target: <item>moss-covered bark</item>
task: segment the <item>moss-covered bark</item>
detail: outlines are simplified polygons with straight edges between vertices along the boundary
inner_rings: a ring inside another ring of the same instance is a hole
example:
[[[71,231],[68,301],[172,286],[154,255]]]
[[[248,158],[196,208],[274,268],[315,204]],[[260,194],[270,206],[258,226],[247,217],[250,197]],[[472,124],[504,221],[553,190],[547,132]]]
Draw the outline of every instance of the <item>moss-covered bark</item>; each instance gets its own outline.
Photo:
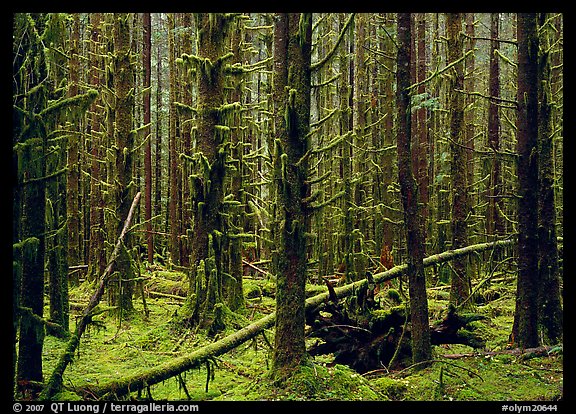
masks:
[[[19,306],[30,309],[35,316],[43,317],[44,298],[45,222],[46,186],[46,154],[49,119],[44,119],[40,114],[47,108],[50,89],[52,85],[51,80],[47,80],[47,67],[41,37],[44,21],[43,15],[34,17],[29,14],[15,14],[14,19],[13,74],[15,82],[14,89],[13,124],[13,145],[17,183],[15,191],[21,193],[15,198],[18,202],[17,211],[21,214],[16,234],[20,244],[18,270],[19,281],[18,302]],[[29,381],[42,381],[42,351],[44,336],[44,326],[36,322],[34,318],[18,313],[14,317],[19,318],[18,358],[16,365],[16,376],[19,386],[19,391],[26,392]]]
[[[464,64],[461,62],[453,66],[449,110],[451,115],[450,122],[450,131],[452,160],[450,174],[452,182],[452,248],[459,248],[468,245],[467,219],[469,212],[466,157],[464,141],[465,136],[464,125],[464,97],[461,92],[464,88]],[[451,279],[450,302],[456,306],[460,305],[469,296],[471,288],[468,272],[467,258],[454,261]],[[446,15],[447,25],[448,49],[448,62],[455,62],[462,57],[463,51],[462,22],[462,13],[449,13]]]
[[[537,69],[538,43],[536,13],[518,13],[517,39],[518,43],[518,81],[517,96],[518,106],[517,129],[517,143],[518,163],[517,167],[519,200],[518,201],[518,274],[516,307],[512,335],[514,344],[526,347],[535,347],[539,343],[537,326],[538,322],[538,241],[537,236],[538,214],[538,155],[537,151],[538,117]]]
[[[308,140],[310,109],[311,13],[278,14],[274,29],[275,52],[274,61],[274,110],[275,116],[274,173],[277,195],[277,243],[278,249],[276,253],[277,286],[276,301],[277,311],[273,364],[273,368],[276,374],[280,374],[298,365],[305,356],[304,330],[305,322],[304,314],[305,286],[307,275],[306,236],[305,236],[307,217],[304,201],[308,193],[308,187],[306,183],[308,163],[305,157],[309,145]]]
[[[187,159],[191,167],[190,183],[194,220],[192,234],[190,260],[190,291],[183,313],[185,321],[194,325],[205,325],[215,322],[214,306],[222,301],[223,255],[224,232],[223,213],[224,184],[226,175],[226,164],[230,143],[230,118],[234,110],[238,108],[238,103],[227,104],[225,97],[226,61],[232,57],[233,53],[226,53],[225,44],[233,15],[218,13],[199,13],[194,15],[197,32],[197,55],[184,54],[179,62],[196,73],[196,80],[198,95],[196,109],[196,153]]]
[[[553,97],[550,85],[551,80],[550,57],[550,28],[544,25],[549,15],[542,12],[539,16],[539,26],[542,31],[538,62],[538,100],[540,104],[538,116],[538,136],[537,145],[539,156],[538,243],[539,300],[539,324],[546,342],[556,343],[561,340],[563,333],[563,317],[560,290],[560,277],[558,269],[558,250],[556,232],[556,206],[554,192],[554,179],[555,172],[553,158],[553,136],[552,113]]]
[[[115,237],[120,234],[123,225],[122,218],[127,216],[134,196],[133,167],[133,155],[135,134],[133,130],[134,84],[134,68],[130,40],[130,14],[116,13],[114,17],[114,76],[115,110],[115,127],[114,131],[115,141],[115,190],[116,198],[115,203],[117,212]],[[112,303],[118,305],[121,312],[129,312],[133,310],[132,296],[134,288],[132,263],[129,251],[132,244],[130,235],[128,235],[116,266],[117,276],[111,284],[112,292],[111,296]]]
[[[424,249],[418,202],[418,191],[413,172],[411,154],[411,117],[409,88],[410,84],[411,38],[411,13],[398,13],[398,34],[397,81],[396,100],[397,104],[398,170],[402,202],[404,210],[404,218],[407,231],[406,241],[408,256],[408,269],[410,304],[412,327],[412,346],[414,363],[430,359],[431,355],[430,335],[425,273],[423,263]]]

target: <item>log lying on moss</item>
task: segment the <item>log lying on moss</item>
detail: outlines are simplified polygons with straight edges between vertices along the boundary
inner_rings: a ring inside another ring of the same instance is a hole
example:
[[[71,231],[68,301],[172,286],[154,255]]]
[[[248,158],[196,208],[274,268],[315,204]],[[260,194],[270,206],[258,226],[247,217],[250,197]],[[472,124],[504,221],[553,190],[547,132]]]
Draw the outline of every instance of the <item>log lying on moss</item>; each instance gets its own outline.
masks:
[[[186,356],[180,357],[166,363],[145,371],[137,373],[107,384],[85,387],[76,391],[87,399],[97,399],[109,395],[118,397],[158,383],[198,366],[211,358],[224,354],[261,333],[265,329],[271,328],[275,324],[276,313],[274,312],[265,317],[243,328],[228,336],[195,351]],[[475,252],[504,247],[513,244],[512,240],[478,244],[430,256],[424,259],[424,266],[438,264]],[[407,265],[399,265],[387,271],[373,275],[374,283],[380,283],[403,275],[407,270]],[[334,289],[338,298],[345,297],[367,287],[368,281],[365,279]],[[329,300],[329,292],[327,291],[306,300],[306,311],[310,310]]]
[[[81,337],[89,323],[91,323],[94,315],[94,310],[99,303],[104,293],[108,281],[112,272],[115,261],[120,253],[125,235],[128,233],[134,212],[141,196],[139,191],[134,198],[128,214],[114,249],[110,257],[109,263],[100,278],[98,287],[91,297],[88,305],[84,311],[75,331],[71,336],[68,342],[65,350],[62,354],[44,390],[40,396],[40,400],[48,400],[61,391],[63,383],[63,374],[68,365],[72,361],[75,351],[79,345]]]

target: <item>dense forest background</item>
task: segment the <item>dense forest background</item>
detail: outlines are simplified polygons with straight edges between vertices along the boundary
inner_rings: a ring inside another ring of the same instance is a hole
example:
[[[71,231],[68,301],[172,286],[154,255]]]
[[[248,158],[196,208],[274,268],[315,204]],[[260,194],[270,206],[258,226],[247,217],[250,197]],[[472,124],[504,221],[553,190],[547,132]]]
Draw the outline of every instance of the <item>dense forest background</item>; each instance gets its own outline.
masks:
[[[383,305],[378,294],[397,299],[404,313],[395,323],[394,346],[385,364],[401,360],[402,351],[415,364],[433,360],[433,346],[439,343],[474,343],[455,331],[466,324],[458,316],[475,312],[478,296],[498,277],[514,289],[513,323],[504,341],[512,348],[533,348],[562,343],[563,129],[563,15],[559,13],[73,13],[18,13],[13,15],[13,384],[17,398],[52,398],[64,389],[64,372],[74,359],[84,331],[97,324],[99,314],[122,322],[149,312],[150,280],[163,271],[180,272],[185,292],[170,320],[182,330],[203,331],[211,338],[232,338],[221,349],[229,350],[265,329],[273,328],[271,367],[277,382],[308,361],[308,327],[324,321],[328,305],[335,326],[350,326]],[[274,312],[236,332],[238,316],[251,312],[246,280],[262,279],[274,285]],[[200,355],[95,391],[92,397],[153,384],[175,376],[211,356]],[[432,326],[427,288],[449,290],[445,330]],[[65,343],[46,372],[44,343],[50,335]],[[307,285],[317,285],[321,299],[309,304]],[[356,298],[343,314],[338,300],[351,295]],[[75,301],[79,288],[91,292],[79,306]],[[165,292],[163,298],[173,300],[176,293]]]

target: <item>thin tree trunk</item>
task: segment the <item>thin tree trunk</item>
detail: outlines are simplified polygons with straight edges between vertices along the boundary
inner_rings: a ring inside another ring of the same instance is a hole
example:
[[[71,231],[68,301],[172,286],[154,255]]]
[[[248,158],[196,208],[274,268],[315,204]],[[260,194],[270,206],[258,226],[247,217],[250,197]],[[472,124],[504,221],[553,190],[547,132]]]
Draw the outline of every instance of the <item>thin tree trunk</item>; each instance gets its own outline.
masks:
[[[58,362],[51,375],[49,380],[40,397],[41,400],[49,400],[62,390],[63,383],[63,374],[67,367],[72,361],[75,352],[80,343],[81,337],[92,319],[92,312],[99,303],[111,276],[113,267],[124,248],[124,240],[128,234],[128,231],[136,208],[141,196],[141,192],[137,193],[132,202],[124,222],[121,228],[116,244],[104,273],[100,276],[97,290],[93,293],[87,306],[84,310],[74,333],[68,342],[65,350],[61,355]]]
[[[398,126],[397,130],[398,144],[398,171],[402,202],[404,210],[404,218],[407,230],[406,241],[408,252],[408,269],[410,305],[412,328],[412,350],[414,363],[431,359],[431,350],[426,283],[423,262],[424,249],[421,228],[419,219],[418,192],[413,172],[411,150],[411,117],[409,88],[410,84],[411,40],[411,22],[412,18],[410,13],[398,13],[398,41],[397,72],[397,85],[396,94]]]
[[[502,214],[503,204],[502,193],[501,162],[499,157],[500,145],[500,123],[499,104],[493,99],[489,99],[488,104],[488,143],[490,148],[493,152],[491,163],[489,186],[489,194],[487,220],[487,231],[488,235],[498,236],[504,234],[504,226]],[[499,47],[499,27],[500,13],[491,13],[491,44],[490,55],[489,96],[498,99],[500,96],[500,72],[499,63],[500,57],[496,54]]]
[[[169,87],[170,92],[169,105],[169,198],[168,213],[170,232],[169,248],[171,263],[180,265],[179,233],[179,229],[177,213],[178,199],[179,195],[177,178],[178,174],[178,159],[176,145],[177,114],[174,107],[176,100],[176,91],[177,87],[176,82],[175,49],[175,22],[173,13],[168,13],[168,31]]]
[[[90,110],[91,114],[90,130],[91,136],[90,194],[90,236],[88,254],[88,263],[89,267],[87,275],[88,279],[92,280],[103,271],[106,265],[106,250],[104,246],[105,233],[104,212],[104,201],[100,182],[105,180],[105,169],[100,166],[103,157],[102,144],[104,140],[100,120],[103,114],[98,108],[99,97],[92,105]],[[99,56],[101,52],[100,38],[102,18],[101,13],[94,13],[90,15],[91,33],[90,85],[97,90],[101,89],[102,78],[100,74],[102,65]]]
[[[145,211],[147,250],[147,259],[150,264],[153,264],[154,250],[152,227],[152,176],[151,153],[152,141],[151,127],[149,126],[144,129],[146,142],[145,147],[144,161],[145,177]],[[150,89],[151,85],[151,32],[152,30],[150,13],[144,13],[143,18],[144,47],[143,51],[144,83],[143,87],[144,119],[144,125],[149,125],[151,121],[151,93]]]
[[[467,245],[468,238],[467,225],[467,219],[469,212],[469,207],[467,181],[467,170],[464,140],[464,98],[461,92],[464,88],[464,64],[462,62],[454,66],[452,87],[450,92],[451,96],[450,106],[451,120],[450,129],[452,160],[451,173],[453,197],[452,210],[452,248],[458,248]],[[451,279],[450,302],[457,306],[467,299],[470,293],[470,282],[467,259],[455,260]],[[454,62],[461,58],[463,53],[462,28],[462,17],[460,13],[450,13],[446,15],[447,22],[448,54],[449,63]]]

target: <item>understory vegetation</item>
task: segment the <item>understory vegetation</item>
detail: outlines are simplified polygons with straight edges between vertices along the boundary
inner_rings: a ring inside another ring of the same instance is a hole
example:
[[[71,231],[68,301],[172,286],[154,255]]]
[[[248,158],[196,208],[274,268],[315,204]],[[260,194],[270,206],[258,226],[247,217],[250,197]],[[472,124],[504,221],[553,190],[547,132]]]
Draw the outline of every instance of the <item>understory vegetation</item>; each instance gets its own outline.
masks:
[[[515,290],[513,278],[500,277],[489,283],[485,283],[476,291],[473,311],[484,318],[470,323],[471,330],[485,342],[484,350],[458,344],[433,345],[433,361],[423,369],[407,360],[403,365],[390,370],[384,366],[361,374],[343,364],[333,364],[333,354],[310,356],[297,373],[284,380],[271,376],[273,329],[267,330],[229,352],[186,372],[132,394],[128,398],[141,400],[246,401],[305,400],[312,401],[336,400],[359,401],[369,400],[388,401],[550,401],[563,399],[563,352],[561,346],[550,347],[544,352],[512,353],[509,349],[509,335],[513,321]],[[244,277],[246,307],[231,315],[226,330],[209,338],[205,330],[184,328],[176,322],[189,285],[184,273],[159,268],[148,273],[134,301],[135,311],[128,318],[119,316],[112,307],[101,304],[93,314],[92,322],[83,336],[75,357],[64,375],[64,391],[55,397],[61,400],[74,400],[89,395],[91,387],[106,384],[151,368],[198,349],[247,325],[275,310],[275,282],[268,278]],[[439,284],[428,289],[431,324],[440,321],[449,304],[449,286]],[[72,328],[94,289],[87,281],[70,291],[71,313],[70,324]],[[43,359],[45,376],[51,372],[66,344],[66,340],[46,336]],[[382,286],[375,299],[383,304],[403,288],[396,279],[390,286]],[[327,288],[320,285],[307,285],[307,295],[311,296]],[[309,335],[306,340],[308,349],[320,340]],[[484,280],[479,274],[477,280]]]

